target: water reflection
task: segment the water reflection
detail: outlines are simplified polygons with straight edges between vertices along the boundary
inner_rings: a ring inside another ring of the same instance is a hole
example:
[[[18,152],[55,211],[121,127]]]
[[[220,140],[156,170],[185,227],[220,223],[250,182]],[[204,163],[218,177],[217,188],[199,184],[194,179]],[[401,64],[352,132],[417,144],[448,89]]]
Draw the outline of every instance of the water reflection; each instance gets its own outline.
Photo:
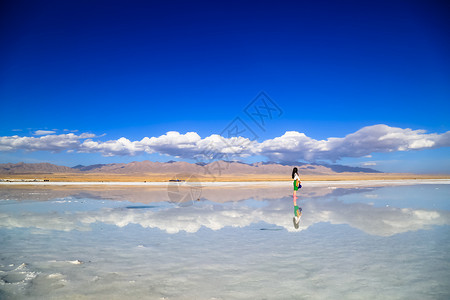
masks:
[[[167,201],[157,201],[159,197],[167,199],[161,195],[164,191],[154,191],[147,195],[146,203],[152,203],[152,205],[137,205],[132,203],[134,199],[127,198],[126,202],[104,200],[114,195],[110,190],[105,196],[105,191],[85,191],[41,202],[24,203],[12,200],[2,200],[0,208],[0,227],[11,229],[16,228],[29,228],[43,230],[76,231],[89,231],[96,222],[121,227],[133,224],[139,225],[145,228],[157,228],[170,234],[182,231],[195,233],[202,227],[217,231],[226,227],[241,228],[261,222],[284,228],[288,231],[303,231],[318,223],[345,224],[371,235],[382,236],[390,236],[400,233],[422,229],[430,229],[433,225],[450,225],[450,212],[445,210],[387,206],[377,206],[372,203],[365,203],[368,199],[375,201],[378,189],[324,189],[322,191],[316,190],[315,195],[307,197],[307,192],[299,196],[298,200],[294,198],[294,219],[292,224],[292,196],[275,197],[273,189],[220,189],[203,191],[203,197],[188,207],[181,207]],[[14,198],[22,200],[32,198],[32,194],[24,195],[23,191],[9,191],[8,199]],[[342,195],[359,195],[362,202],[345,203],[342,199]],[[239,194],[242,198],[238,201],[226,201],[231,194]],[[51,193],[46,192],[38,194],[50,198]],[[120,196],[131,191],[116,191]],[[309,214],[301,216],[303,210]],[[59,197],[62,191],[57,191]]]
[[[294,215],[293,219],[294,227],[295,229],[299,229],[300,220],[302,215],[302,208],[295,205],[294,208]]]
[[[293,198],[294,210],[294,214],[293,221],[294,227],[295,229],[299,229],[299,225],[302,214],[302,208],[297,205],[297,201],[298,197],[297,197],[296,193],[294,193]]]

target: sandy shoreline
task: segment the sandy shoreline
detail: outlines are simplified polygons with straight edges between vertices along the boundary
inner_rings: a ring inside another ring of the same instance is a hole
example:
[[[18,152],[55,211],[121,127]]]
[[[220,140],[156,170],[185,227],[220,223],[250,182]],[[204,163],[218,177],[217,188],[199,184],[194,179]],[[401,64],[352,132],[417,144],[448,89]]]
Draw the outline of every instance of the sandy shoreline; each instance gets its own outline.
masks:
[[[55,182],[0,182],[0,188],[21,187],[27,186],[30,187],[120,187],[159,188],[163,187],[166,188],[171,185],[176,186],[209,187],[213,188],[241,187],[290,187],[292,182],[286,181],[241,181],[227,182],[223,181],[207,182],[196,181],[188,182],[100,182],[79,182],[71,181],[65,182],[61,181]],[[328,186],[335,187],[359,187],[401,185],[436,184],[450,184],[450,179],[436,179],[396,179],[346,180],[302,180],[303,186],[314,187],[324,187]]]
[[[242,174],[234,175],[224,174],[216,176],[207,176],[200,174],[189,174],[185,173],[177,174],[117,174],[96,173],[88,174],[64,173],[44,174],[31,174],[0,174],[0,181],[26,181],[37,180],[38,182],[43,181],[47,183],[67,182],[90,183],[133,183],[166,183],[174,179],[179,179],[187,181],[204,182],[291,182],[290,176],[285,174]],[[338,181],[371,180],[412,180],[435,179],[450,179],[450,175],[416,174],[392,173],[340,173],[329,175],[301,175],[302,181]]]

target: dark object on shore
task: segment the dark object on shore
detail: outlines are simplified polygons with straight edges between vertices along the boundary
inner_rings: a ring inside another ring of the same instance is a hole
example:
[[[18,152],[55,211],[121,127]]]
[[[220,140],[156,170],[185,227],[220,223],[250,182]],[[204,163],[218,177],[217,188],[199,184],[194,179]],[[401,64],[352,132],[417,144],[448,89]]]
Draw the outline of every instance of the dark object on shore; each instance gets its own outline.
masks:
[[[169,182],[185,182],[185,180],[177,179],[170,179]]]

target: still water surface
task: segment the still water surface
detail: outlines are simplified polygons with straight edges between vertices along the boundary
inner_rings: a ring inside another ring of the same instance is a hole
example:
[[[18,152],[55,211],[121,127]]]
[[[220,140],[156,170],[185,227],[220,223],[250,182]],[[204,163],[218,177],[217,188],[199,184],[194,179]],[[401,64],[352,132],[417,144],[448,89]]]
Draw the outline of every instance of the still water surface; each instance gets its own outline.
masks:
[[[303,212],[298,230],[293,225],[293,201],[289,185],[184,186],[180,187],[59,187],[1,187],[0,192],[0,299],[122,299],[126,297],[130,299],[450,299],[450,182],[425,184],[365,187],[325,184],[308,187],[306,182],[297,201]]]

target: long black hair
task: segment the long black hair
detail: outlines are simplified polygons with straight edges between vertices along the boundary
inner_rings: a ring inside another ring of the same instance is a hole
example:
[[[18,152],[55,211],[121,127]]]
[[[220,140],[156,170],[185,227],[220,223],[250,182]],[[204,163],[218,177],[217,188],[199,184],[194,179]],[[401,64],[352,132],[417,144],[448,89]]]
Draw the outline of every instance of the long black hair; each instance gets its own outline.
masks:
[[[298,176],[298,171],[297,167],[294,167],[292,173],[292,179],[294,179],[296,173]]]

